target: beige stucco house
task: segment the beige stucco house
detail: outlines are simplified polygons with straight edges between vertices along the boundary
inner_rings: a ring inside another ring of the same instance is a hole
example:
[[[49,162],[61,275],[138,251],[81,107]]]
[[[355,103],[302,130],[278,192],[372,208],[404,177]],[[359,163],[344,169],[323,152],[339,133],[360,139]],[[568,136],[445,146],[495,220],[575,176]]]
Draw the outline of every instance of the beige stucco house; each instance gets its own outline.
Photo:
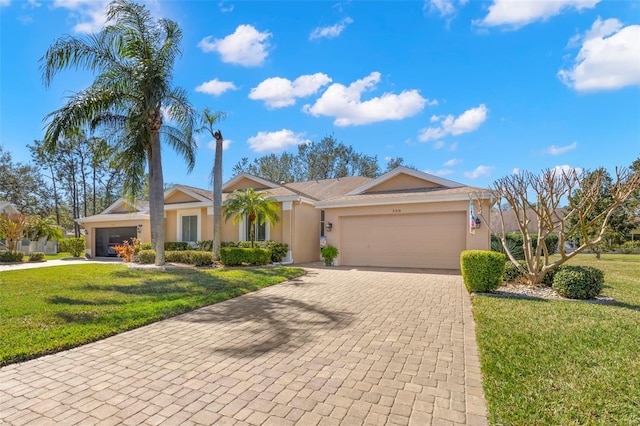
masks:
[[[281,220],[275,224],[257,225],[256,240],[272,240],[288,244],[289,251],[283,262],[302,263],[320,260],[320,243],[334,245],[340,250],[336,265],[458,269],[460,252],[466,249],[489,249],[489,230],[481,225],[471,234],[469,223],[469,209],[470,197],[480,197],[484,209],[489,207],[490,195],[487,190],[467,186],[402,166],[375,179],[358,177],[278,184],[249,174],[240,174],[223,185],[223,202],[233,190],[251,188],[269,193],[279,203]],[[119,200],[101,214],[77,220],[86,228],[87,254],[94,256],[114,255],[112,247],[125,239],[137,237],[144,241],[150,241],[148,203],[142,202],[130,207],[124,200]],[[211,191],[183,185],[176,185],[165,192],[165,241],[199,241],[213,238],[212,196]],[[247,221],[241,221],[236,224],[222,220],[221,241],[242,241],[248,239]]]

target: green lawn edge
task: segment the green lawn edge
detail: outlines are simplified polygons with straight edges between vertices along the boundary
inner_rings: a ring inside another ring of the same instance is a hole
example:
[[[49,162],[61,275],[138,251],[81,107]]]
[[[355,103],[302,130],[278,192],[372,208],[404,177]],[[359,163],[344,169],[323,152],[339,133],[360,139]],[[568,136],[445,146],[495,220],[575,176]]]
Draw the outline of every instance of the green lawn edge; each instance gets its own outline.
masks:
[[[472,300],[477,340],[479,348],[484,390],[488,406],[490,425],[545,425],[549,424],[580,425],[640,424],[640,354],[638,350],[640,339],[640,255],[603,255],[599,262],[592,254],[576,256],[569,264],[597,267],[605,271],[605,284],[604,295],[613,298],[617,302],[605,304],[559,300],[528,300],[477,295]]]
[[[0,272],[0,366],[11,364],[66,350],[217,303],[287,281],[305,274],[304,269],[279,266],[272,267],[211,269],[199,268],[178,268],[167,270],[133,269],[121,264],[96,264],[92,263]]]

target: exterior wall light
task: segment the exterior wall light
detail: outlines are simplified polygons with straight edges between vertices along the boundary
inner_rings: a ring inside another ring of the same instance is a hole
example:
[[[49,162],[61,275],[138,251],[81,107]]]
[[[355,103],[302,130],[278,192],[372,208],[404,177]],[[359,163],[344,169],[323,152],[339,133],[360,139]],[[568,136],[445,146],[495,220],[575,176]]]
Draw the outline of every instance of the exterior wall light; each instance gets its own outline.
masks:
[[[137,225],[136,230],[137,228],[137,232],[139,235],[142,231],[143,224],[142,226],[142,224],[138,224],[140,225]]]
[[[331,222],[328,222],[326,225],[326,231],[329,232],[332,230],[332,226],[333,226]]]
[[[475,228],[478,229],[481,227],[481,222],[480,218],[476,218],[475,223]]]

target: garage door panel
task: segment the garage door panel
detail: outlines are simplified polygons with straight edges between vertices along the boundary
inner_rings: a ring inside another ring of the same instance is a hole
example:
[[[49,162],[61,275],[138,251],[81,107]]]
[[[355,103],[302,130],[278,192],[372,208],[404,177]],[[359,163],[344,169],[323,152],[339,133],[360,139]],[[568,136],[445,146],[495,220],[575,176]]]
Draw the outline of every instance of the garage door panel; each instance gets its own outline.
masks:
[[[450,212],[448,213],[437,213],[402,215],[361,216],[343,217],[341,221],[341,263],[345,265],[360,266],[384,266],[459,269],[459,254],[465,248],[466,234],[466,212]]]

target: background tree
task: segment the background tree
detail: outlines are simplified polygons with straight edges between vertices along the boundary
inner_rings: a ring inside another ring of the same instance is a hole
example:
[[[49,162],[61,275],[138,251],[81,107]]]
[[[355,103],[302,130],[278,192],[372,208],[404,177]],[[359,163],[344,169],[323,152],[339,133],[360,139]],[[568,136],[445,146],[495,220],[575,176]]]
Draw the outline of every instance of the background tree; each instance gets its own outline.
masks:
[[[419,170],[414,166],[405,164],[405,161],[403,157],[396,157],[388,160],[386,168],[385,173],[393,170],[398,167],[402,166],[415,170]]]
[[[252,163],[245,157],[233,167],[233,175],[245,172],[258,176],[274,182],[291,182],[338,178],[349,176],[361,176],[374,178],[380,175],[381,170],[376,156],[370,156],[356,152],[353,148],[335,140],[333,135],[325,137],[318,142],[299,145],[296,155],[285,152],[279,155],[271,154],[257,158]]]
[[[9,202],[13,205],[22,213],[28,215],[36,214],[45,217],[52,213],[54,210],[51,198],[51,188],[43,178],[38,167],[13,161],[11,153],[7,151],[6,152],[0,144],[0,200]]]
[[[256,221],[262,225],[268,220],[270,225],[277,223],[280,219],[278,212],[279,210],[278,204],[275,199],[270,197],[268,192],[256,192],[253,188],[242,190],[236,190],[228,197],[224,204],[225,210],[225,221],[232,217],[234,225],[245,218],[249,221],[249,236],[252,248],[254,246]]]
[[[222,112],[213,112],[206,108],[202,111],[201,121],[203,126],[201,130],[207,130],[216,142],[215,146],[214,165],[212,170],[213,188],[213,231],[212,250],[214,260],[218,260],[221,241],[220,235],[221,231],[222,199],[222,167],[223,145],[223,136],[220,130],[215,131],[214,127],[215,123],[225,119],[226,115]]]
[[[603,167],[592,172],[587,172],[583,178],[587,181],[587,187],[599,184],[601,187],[598,193],[598,197],[594,201],[593,207],[586,217],[590,224],[588,228],[577,227],[577,232],[572,237],[577,241],[581,242],[584,238],[583,233],[587,232],[590,238],[594,239],[601,230],[604,217],[602,214],[613,202],[610,190],[612,187],[612,179],[610,175]],[[634,227],[633,217],[630,207],[633,200],[631,195],[624,203],[612,211],[607,222],[603,236],[599,243],[595,244],[591,244],[590,249],[596,253],[596,258],[599,259],[602,252],[610,251],[625,242],[625,237]],[[583,196],[582,189],[578,189],[574,192],[573,199],[575,203],[579,202]],[[567,219],[569,225],[574,226],[582,219],[575,215]],[[601,219],[595,220],[598,216]]]
[[[612,215],[640,186],[640,174],[634,173],[627,169],[616,170],[616,180],[608,182],[605,178],[603,169],[596,170],[586,178],[575,171],[561,171],[550,169],[536,175],[526,171],[504,177],[494,182],[492,188],[499,206],[506,202],[511,207],[523,239],[522,245],[525,255],[525,266],[519,263],[508,248],[505,232],[505,222],[502,208],[498,210],[499,222],[502,229],[491,229],[489,213],[479,210],[479,214],[492,233],[498,235],[509,258],[524,275],[529,284],[538,285],[549,271],[570,259],[603,239]],[[559,240],[559,258],[551,260],[544,239],[552,233],[557,233]],[[580,246],[568,254],[563,244],[577,234],[581,236]],[[537,222],[537,234],[535,238],[528,230],[528,211],[533,211]],[[597,214],[593,214],[602,198],[604,187],[610,196]],[[560,209],[560,204],[566,199],[570,205],[564,209]],[[535,250],[533,242],[534,237],[537,243]]]
[[[115,149],[117,161],[122,165],[124,180],[123,188],[125,196],[133,202],[144,188],[145,167],[148,167],[150,224],[152,244],[156,252],[156,265],[164,265],[164,209],[161,140],[176,150],[187,162],[189,173],[194,166],[196,145],[192,133],[197,114],[188,101],[185,90],[171,85],[174,62],[180,53],[181,30],[175,22],[167,19],[154,20],[144,6],[125,0],[113,0],[107,7],[106,16],[109,23],[97,34],[84,38],[66,36],[57,40],[40,59],[44,82],[47,87],[61,69],[82,67],[98,74],[90,87],[71,96],[65,106],[49,114],[45,137],[45,145],[50,152],[54,151],[65,129],[91,125],[92,129],[101,128],[107,131],[105,135]],[[169,126],[164,122],[163,111],[176,126]]]

